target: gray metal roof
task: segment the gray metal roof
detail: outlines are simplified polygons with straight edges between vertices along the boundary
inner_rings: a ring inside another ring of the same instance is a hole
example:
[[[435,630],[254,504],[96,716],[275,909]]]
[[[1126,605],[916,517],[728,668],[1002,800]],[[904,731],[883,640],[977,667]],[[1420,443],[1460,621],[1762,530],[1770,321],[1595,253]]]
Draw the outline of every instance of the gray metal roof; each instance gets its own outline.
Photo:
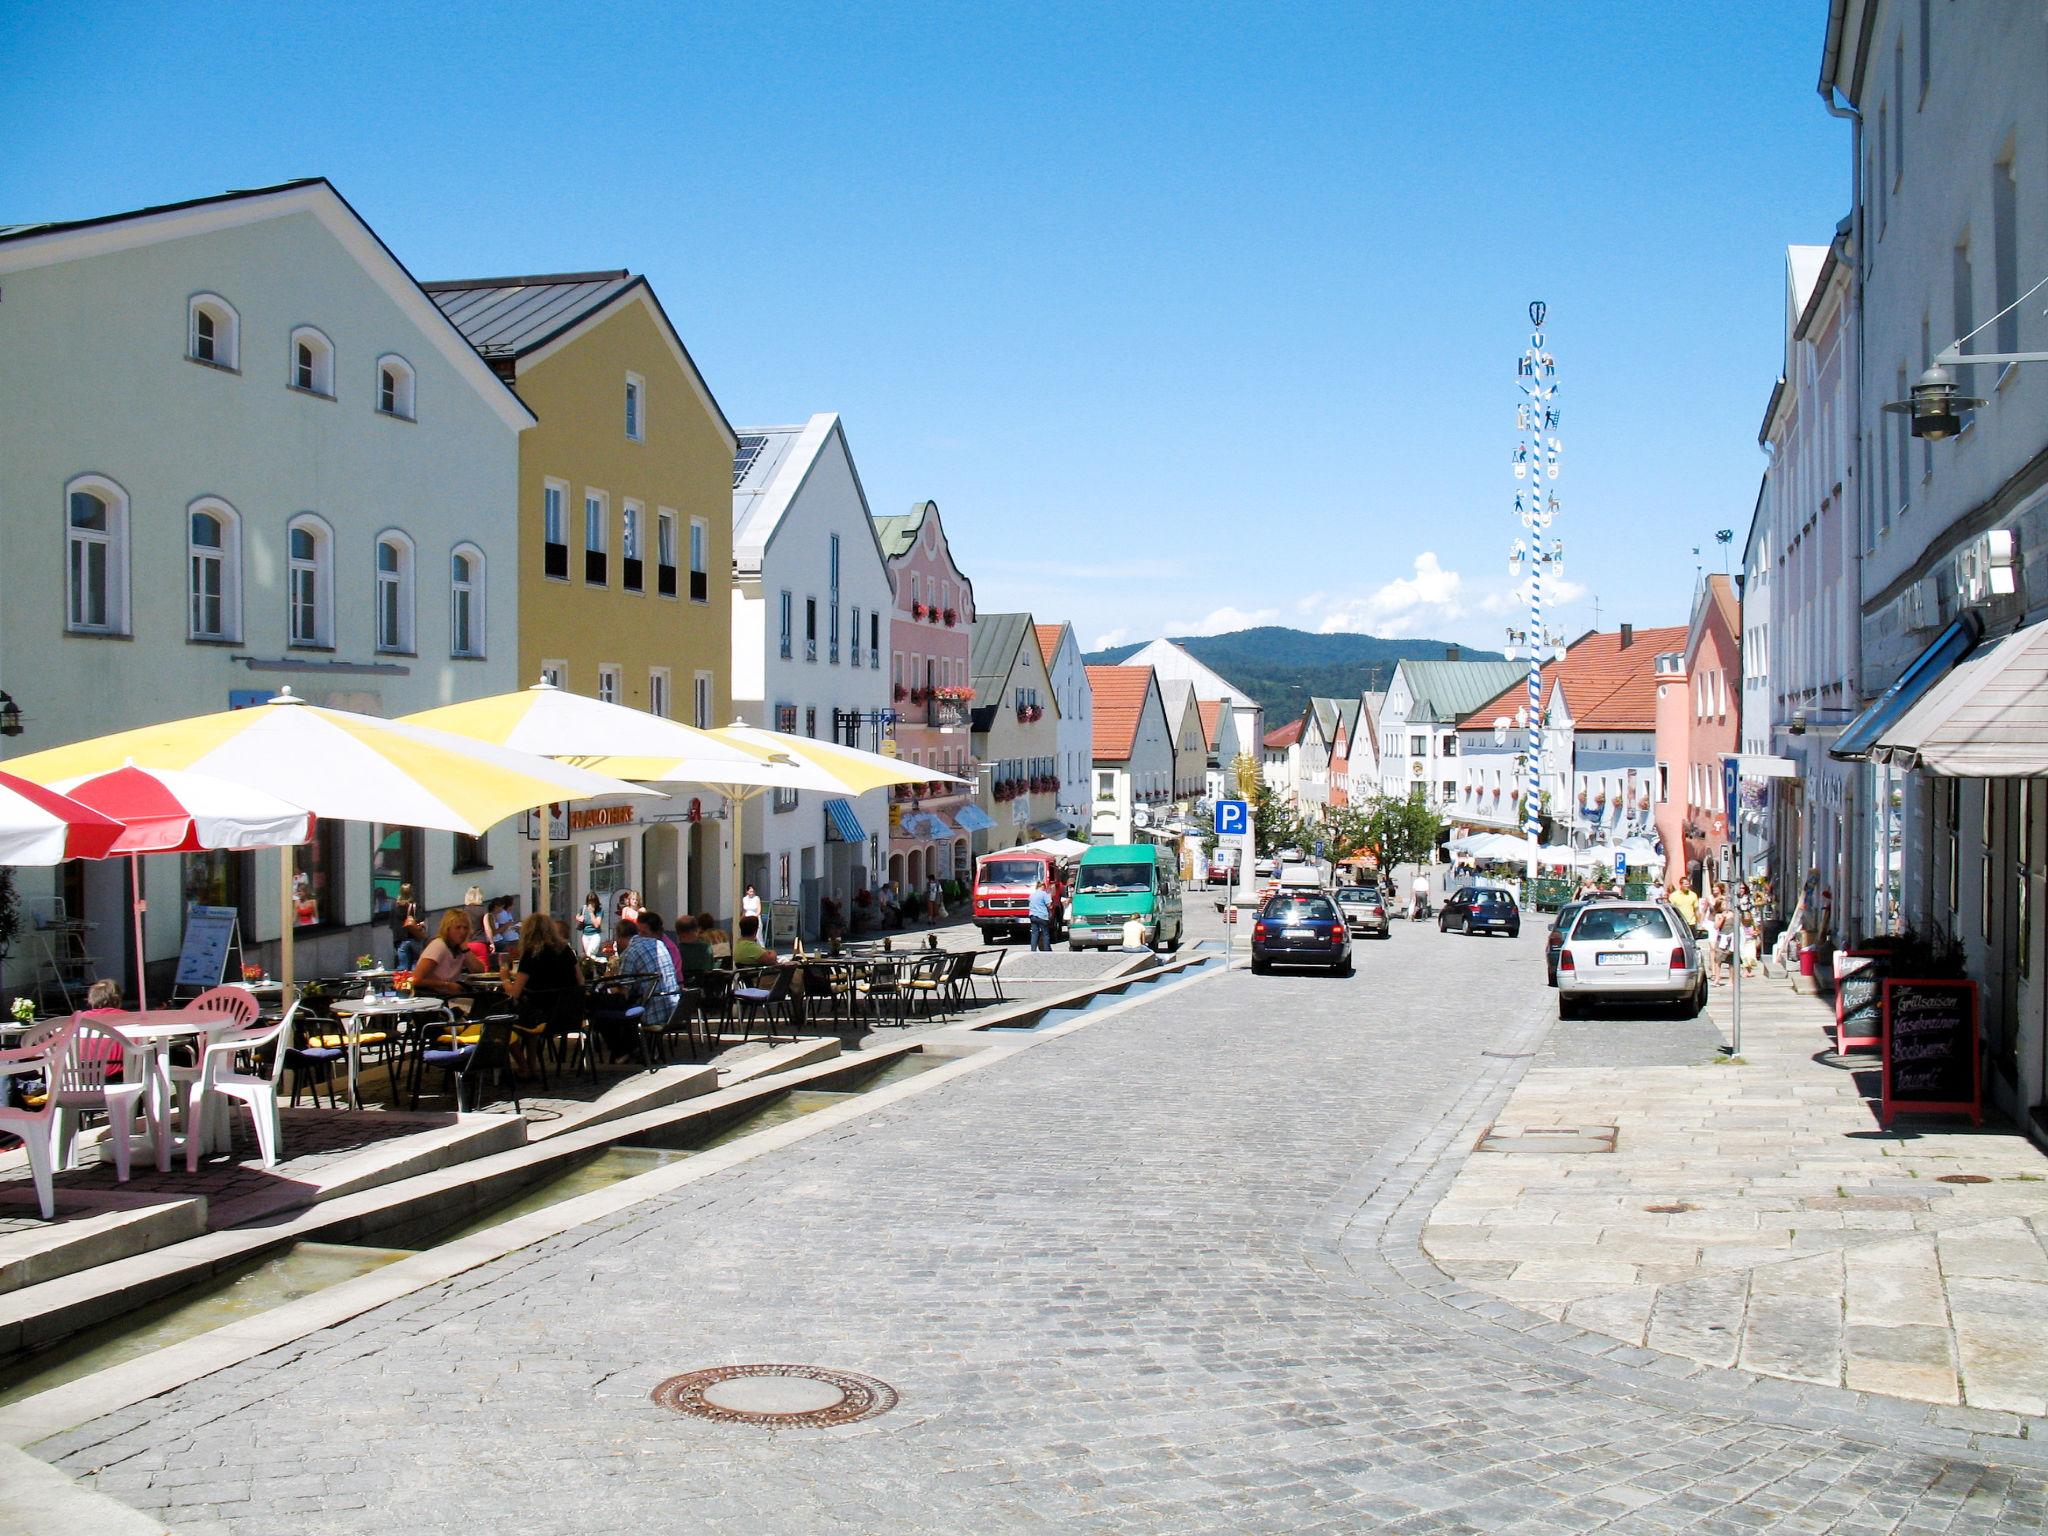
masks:
[[[876,515],[873,519],[878,541],[886,559],[894,560],[909,552],[913,548],[922,528],[926,515],[935,508],[935,503],[928,500],[914,505],[910,513],[898,515]]]
[[[1031,630],[1032,617],[1029,613],[984,613],[976,615],[972,628],[971,674],[978,700],[994,702],[994,691],[1005,684],[1020,646]]]
[[[643,280],[623,269],[611,271],[429,282],[420,285],[483,356],[516,357],[547,342]]]
[[[1407,682],[1413,699],[1407,718],[1412,721],[1457,722],[1497,696],[1528,672],[1525,664],[1512,661],[1427,661],[1405,660],[1398,665]]]

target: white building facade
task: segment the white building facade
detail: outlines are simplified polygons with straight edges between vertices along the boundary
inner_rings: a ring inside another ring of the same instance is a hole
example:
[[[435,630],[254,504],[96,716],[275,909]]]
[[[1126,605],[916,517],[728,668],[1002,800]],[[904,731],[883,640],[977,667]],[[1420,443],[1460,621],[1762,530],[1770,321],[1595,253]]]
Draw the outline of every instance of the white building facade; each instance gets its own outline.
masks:
[[[1086,836],[1092,820],[1091,794],[1093,739],[1092,690],[1081,650],[1071,624],[1063,621],[1053,624],[1035,623],[1034,631],[1058,715],[1056,755],[1059,784],[1054,814],[1078,837]]]
[[[889,665],[891,580],[840,418],[824,412],[797,426],[743,429],[735,468],[732,698],[743,718],[771,729],[880,751],[889,733],[891,701]],[[778,909],[808,936],[817,935],[822,904],[829,899],[848,915],[856,891],[881,883],[889,827],[887,791],[878,790],[853,798],[779,790],[746,803],[741,878]]]
[[[24,226],[0,232],[0,388],[9,428],[0,434],[0,520],[7,578],[0,586],[0,685],[19,702],[26,725],[13,753],[263,700],[286,686],[311,701],[388,717],[516,687],[518,437],[534,420],[331,185],[316,180],[70,225]],[[359,951],[389,952],[380,916],[402,880],[430,910],[459,902],[469,886],[504,895],[521,891],[516,828],[500,825],[482,838],[327,822],[296,858],[301,972],[345,970]],[[236,908],[252,961],[279,937],[277,860],[215,853],[144,861],[147,960],[161,965],[180,949],[186,901]],[[28,912],[86,919],[100,970],[132,978],[125,868],[114,863],[20,872]]]

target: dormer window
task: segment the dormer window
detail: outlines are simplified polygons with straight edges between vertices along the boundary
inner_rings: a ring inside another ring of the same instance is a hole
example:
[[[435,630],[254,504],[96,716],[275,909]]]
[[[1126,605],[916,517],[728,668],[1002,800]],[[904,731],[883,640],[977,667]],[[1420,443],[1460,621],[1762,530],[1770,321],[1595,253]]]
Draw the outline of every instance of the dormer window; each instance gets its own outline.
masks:
[[[387,355],[378,361],[376,380],[376,409],[378,413],[406,420],[415,420],[415,372],[404,359],[395,355]]]
[[[323,334],[311,327],[302,327],[293,331],[291,338],[290,383],[294,389],[329,398],[334,396],[333,348]]]
[[[188,357],[194,361],[233,371],[239,367],[239,330],[237,313],[231,305],[218,295],[208,293],[193,296],[188,308]]]

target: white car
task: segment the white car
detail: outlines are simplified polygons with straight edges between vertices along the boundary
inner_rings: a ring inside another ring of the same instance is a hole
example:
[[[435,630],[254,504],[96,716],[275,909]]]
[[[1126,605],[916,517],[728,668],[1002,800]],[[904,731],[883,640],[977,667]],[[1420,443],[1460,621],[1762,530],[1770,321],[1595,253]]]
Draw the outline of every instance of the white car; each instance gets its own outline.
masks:
[[[1696,1016],[1706,1004],[1707,983],[1699,951],[1684,921],[1667,904],[1645,901],[1591,903],[1578,912],[1558,954],[1559,1018],[1575,1018],[1589,1001],[1666,1001],[1680,1008],[1686,1017]]]

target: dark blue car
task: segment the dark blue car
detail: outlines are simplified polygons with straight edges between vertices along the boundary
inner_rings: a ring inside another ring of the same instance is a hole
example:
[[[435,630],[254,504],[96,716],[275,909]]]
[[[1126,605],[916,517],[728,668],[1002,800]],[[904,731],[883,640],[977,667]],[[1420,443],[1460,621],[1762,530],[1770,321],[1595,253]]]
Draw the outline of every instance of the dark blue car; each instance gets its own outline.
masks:
[[[1337,975],[1351,975],[1353,967],[1349,927],[1332,898],[1318,891],[1277,893],[1268,899],[1259,912],[1252,929],[1252,971],[1264,974],[1277,964],[1315,967]]]

